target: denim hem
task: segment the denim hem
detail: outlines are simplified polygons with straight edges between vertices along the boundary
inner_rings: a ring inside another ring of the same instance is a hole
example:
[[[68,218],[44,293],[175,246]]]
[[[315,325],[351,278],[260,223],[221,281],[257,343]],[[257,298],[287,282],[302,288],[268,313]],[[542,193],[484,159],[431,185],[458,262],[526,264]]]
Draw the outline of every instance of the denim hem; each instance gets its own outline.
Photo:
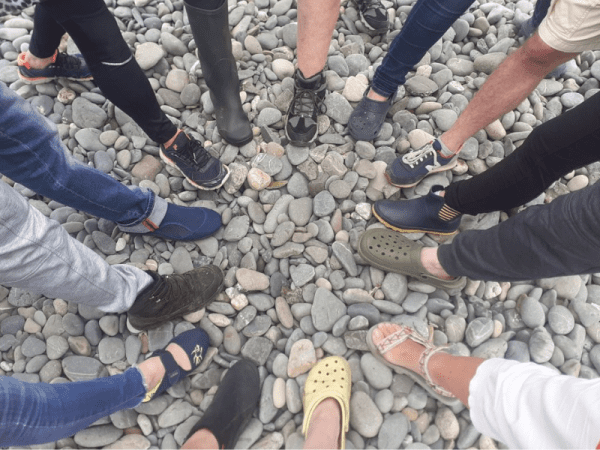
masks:
[[[371,85],[371,88],[378,94],[384,96],[390,97],[397,91],[399,86],[404,83],[399,83],[395,80],[388,80],[384,74],[380,73],[381,71],[379,67],[373,78]]]
[[[146,233],[154,231],[159,227],[167,212],[168,206],[169,204],[163,199],[152,193],[152,199],[149,205],[150,213],[148,216],[139,220],[135,224],[129,225],[119,224],[119,229],[128,233]]]

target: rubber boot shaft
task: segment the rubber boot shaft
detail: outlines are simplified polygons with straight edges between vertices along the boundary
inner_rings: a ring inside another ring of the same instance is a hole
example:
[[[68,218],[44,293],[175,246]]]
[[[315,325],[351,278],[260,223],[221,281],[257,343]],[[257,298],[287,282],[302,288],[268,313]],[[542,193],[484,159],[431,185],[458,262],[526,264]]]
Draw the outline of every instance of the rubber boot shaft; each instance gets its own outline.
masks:
[[[187,2],[185,4],[193,36],[197,46],[204,79],[210,91],[215,110],[218,130],[222,137],[228,142],[235,145],[244,145],[252,140],[252,130],[247,116],[243,110],[239,94],[239,81],[235,59],[232,54],[232,47],[228,21],[227,3],[225,0],[217,10],[206,10],[195,7]]]

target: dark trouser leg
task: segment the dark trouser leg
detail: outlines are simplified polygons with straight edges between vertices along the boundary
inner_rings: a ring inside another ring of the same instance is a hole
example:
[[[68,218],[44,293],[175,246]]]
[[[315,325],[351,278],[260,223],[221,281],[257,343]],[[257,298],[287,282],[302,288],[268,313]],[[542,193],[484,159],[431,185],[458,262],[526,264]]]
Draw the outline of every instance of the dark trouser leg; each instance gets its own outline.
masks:
[[[575,169],[600,160],[600,94],[596,94],[582,104],[539,126],[531,133],[523,145],[502,161],[485,172],[468,180],[452,184],[446,189],[445,200],[449,206],[463,213],[475,215],[481,213],[509,209],[526,203],[536,197],[560,177]]]
[[[34,27],[29,48],[30,53],[39,58],[47,58],[53,55],[60,43],[60,41],[65,32],[64,28],[49,14],[45,8],[38,5],[35,10],[34,17]]]
[[[440,246],[438,252],[439,261],[446,272],[453,276],[465,276],[478,280],[511,281],[527,280],[568,275],[600,272],[600,182],[577,192],[559,197],[549,204],[534,206],[504,222],[487,230],[467,231],[458,235],[451,244]]]
[[[133,57],[129,48],[123,39],[115,21],[102,0],[48,0],[39,4],[36,8],[44,8],[70,35],[82,53],[94,77],[94,81],[101,89],[108,99],[130,116],[146,132],[150,138],[159,143],[164,143],[174,136],[177,129],[161,110],[156,100],[155,95],[145,75]]]

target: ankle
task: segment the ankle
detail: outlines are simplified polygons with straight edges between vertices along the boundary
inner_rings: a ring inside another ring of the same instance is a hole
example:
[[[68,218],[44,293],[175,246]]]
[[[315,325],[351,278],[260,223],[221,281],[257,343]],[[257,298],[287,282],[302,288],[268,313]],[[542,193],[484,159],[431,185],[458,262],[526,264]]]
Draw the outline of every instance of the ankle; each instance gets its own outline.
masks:
[[[215,436],[209,429],[203,428],[194,433],[183,445],[181,448],[184,449],[220,449],[219,444]]]
[[[367,98],[368,98],[375,101],[383,102],[388,100],[390,98],[379,94],[372,89],[374,88],[370,88],[368,94],[367,93]]]
[[[163,147],[166,149],[172,146],[172,145],[179,134],[183,131],[182,129],[178,129],[176,133],[173,137],[163,144]]]
[[[29,51],[26,51],[24,59],[25,63],[32,69],[42,69],[46,67],[50,64],[55,61],[56,57],[57,51],[49,57],[45,58],[39,58],[35,56]]]
[[[437,247],[424,247],[421,252],[421,263],[424,269],[432,275],[438,278],[446,280],[451,280],[455,277],[450,276],[444,269],[439,262],[437,255]]]

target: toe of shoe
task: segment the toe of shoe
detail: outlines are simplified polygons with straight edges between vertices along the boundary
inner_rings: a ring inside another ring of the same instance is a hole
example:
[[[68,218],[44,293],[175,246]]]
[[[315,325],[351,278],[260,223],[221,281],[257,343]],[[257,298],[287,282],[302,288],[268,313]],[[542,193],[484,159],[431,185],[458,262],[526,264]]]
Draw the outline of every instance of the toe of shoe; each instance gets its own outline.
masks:
[[[222,222],[219,214],[209,209],[200,207],[184,207],[170,204],[167,215],[158,229],[154,234],[168,239],[183,240],[193,240],[205,238],[215,233],[221,226]]]

